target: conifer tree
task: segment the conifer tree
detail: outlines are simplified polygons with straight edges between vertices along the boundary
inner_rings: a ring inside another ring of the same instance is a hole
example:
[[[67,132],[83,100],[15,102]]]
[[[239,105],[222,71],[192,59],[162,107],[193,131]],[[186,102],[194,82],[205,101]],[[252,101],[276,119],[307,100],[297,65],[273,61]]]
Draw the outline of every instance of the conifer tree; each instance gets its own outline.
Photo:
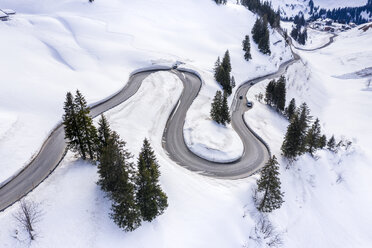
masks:
[[[110,126],[105,116],[102,114],[100,119],[98,123],[99,127],[98,128],[98,138],[97,153],[98,161],[101,156],[103,148],[107,146],[108,141],[112,133]]]
[[[315,151],[319,148],[320,148],[321,131],[320,128],[319,119],[317,118],[310,129],[308,130],[306,138],[306,148],[307,152],[309,152],[311,156],[313,156]]]
[[[271,54],[270,45],[270,37],[268,26],[267,18],[265,17],[264,16],[262,23],[262,34],[258,43],[258,47],[261,53],[262,52],[263,54],[267,54],[270,55]]]
[[[252,37],[255,43],[258,44],[260,41],[261,37],[262,37],[264,32],[263,29],[263,25],[261,17],[260,19],[256,19],[255,23],[252,29]]]
[[[121,140],[118,134],[114,131],[112,131],[105,145],[102,149],[100,158],[100,162],[98,165],[98,172],[99,176],[98,184],[102,189],[104,191],[110,194],[116,190],[116,185],[119,180],[119,177],[121,173],[121,170],[125,169],[129,171],[131,170],[132,165],[127,161],[132,158],[131,154],[125,149],[125,142]]]
[[[327,149],[333,152],[337,151],[336,150],[336,141],[334,135],[332,135],[332,136],[329,140],[327,144]]]
[[[298,155],[304,154],[302,153],[306,152],[306,135],[309,124],[312,118],[310,115],[310,110],[305,102],[300,106],[299,111],[299,124],[300,132],[298,138],[300,141],[299,152],[301,153]]]
[[[285,111],[285,113],[288,119],[291,120],[291,119],[295,112],[297,107],[296,106],[295,100],[293,97]]]
[[[90,158],[90,159],[94,160],[96,158],[97,142],[98,138],[97,135],[97,131],[93,123],[92,117],[90,115],[90,110],[83,95],[77,89],[75,97],[75,105],[77,110],[76,113],[78,125],[81,131],[83,144]]]
[[[65,112],[63,116],[63,121],[65,133],[65,137],[67,140],[68,148],[74,152],[78,152],[83,159],[86,159],[86,153],[85,146],[84,146],[82,134],[77,117],[77,111],[78,111],[75,103],[74,98],[70,92],[69,91],[66,95],[66,100],[64,104],[64,110]]]
[[[286,97],[286,81],[284,77],[285,76],[281,76],[277,83],[275,88],[274,91],[274,100],[277,110],[282,111],[284,111],[285,107]]]
[[[242,45],[243,47],[243,51],[245,52],[244,55],[245,60],[250,61],[248,60],[252,59],[251,53],[250,50],[251,48],[249,35],[246,35],[244,40],[243,41]]]
[[[322,135],[319,142],[319,148],[322,149],[325,147],[326,147],[327,143],[327,140],[326,135]]]
[[[222,122],[221,113],[222,103],[223,105],[222,93],[221,91],[217,91],[214,98],[212,103],[211,106],[211,110],[210,114],[212,119],[218,123],[220,124]]]
[[[231,65],[231,61],[229,51],[228,49],[225,53],[224,58],[223,56],[222,64],[221,64],[225,70],[226,72],[231,73],[232,68]]]
[[[231,65],[229,51],[227,50],[223,58],[222,62],[221,63],[219,58],[218,58],[215,64],[214,72],[215,80],[219,83],[220,83],[223,89],[226,93],[230,95],[232,92],[231,79],[230,75],[231,71]]]
[[[271,105],[273,104],[273,101],[275,92],[276,82],[275,80],[271,80],[267,86],[266,85],[265,100],[266,104]]]
[[[139,227],[141,223],[139,209],[136,203],[135,192],[135,187],[133,183],[132,177],[134,173],[133,170],[133,164],[128,160],[133,157],[125,148],[125,142],[121,140],[118,134],[113,131],[108,138],[106,146],[103,147],[99,165],[98,166],[99,180],[97,184],[101,186],[102,190],[106,192],[109,198],[113,201],[110,216],[119,227],[126,231],[132,231]]]
[[[258,192],[262,192],[263,196],[258,205],[258,210],[262,212],[271,212],[276,209],[280,208],[283,202],[283,192],[281,192],[281,184],[279,176],[279,168],[277,160],[274,155],[266,164],[263,168],[261,172],[261,178],[257,182],[258,188]]]
[[[287,128],[286,134],[281,148],[284,157],[285,157],[291,162],[295,160],[297,156],[301,154],[300,148],[301,148],[302,141],[301,136],[301,127],[299,118],[298,113],[295,113],[292,117],[289,125]]]
[[[217,79],[219,78],[220,68],[221,66],[220,57],[218,57],[215,63],[214,72],[214,76],[216,80],[217,81],[218,81]]]
[[[234,76],[232,76],[231,79],[231,88],[235,88],[236,84]]]
[[[221,123],[224,125],[226,125],[226,123],[230,123],[231,121],[227,99],[226,95],[224,95],[223,98],[221,109],[221,121],[222,119]]]
[[[159,184],[159,179],[160,175],[159,166],[155,156],[154,152],[151,147],[149,141],[145,138],[138,160],[138,172],[136,177],[137,193],[137,200],[138,204],[143,220],[151,222],[154,219],[159,215],[161,215],[168,206],[166,194],[162,190]]]

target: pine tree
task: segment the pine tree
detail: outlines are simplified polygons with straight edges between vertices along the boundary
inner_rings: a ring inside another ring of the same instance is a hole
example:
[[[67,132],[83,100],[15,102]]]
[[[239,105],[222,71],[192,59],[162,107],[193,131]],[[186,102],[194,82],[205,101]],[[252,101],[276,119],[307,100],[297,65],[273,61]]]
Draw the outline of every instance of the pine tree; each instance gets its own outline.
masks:
[[[73,151],[77,152],[81,155],[83,159],[86,159],[86,152],[85,147],[83,143],[83,140],[81,131],[77,118],[77,108],[75,104],[74,99],[71,93],[69,91],[66,95],[66,100],[64,104],[64,109],[65,113],[63,116],[63,121],[65,133],[65,137],[68,141],[67,140],[68,148]]]
[[[320,148],[320,144],[321,134],[319,119],[317,118],[310,129],[308,130],[306,138],[306,148],[307,152],[309,152],[311,156],[313,156],[315,151],[319,148]]]
[[[128,160],[132,158],[131,154],[125,149],[125,142],[121,140],[118,134],[114,131],[112,131],[107,141],[107,145],[102,148],[100,159],[100,163],[98,165],[98,171],[99,177],[98,184],[103,190],[109,194],[117,190],[117,183],[120,179],[121,171],[124,169],[131,170],[132,164],[128,163]]]
[[[277,83],[275,88],[274,91],[274,100],[277,110],[282,111],[284,111],[285,107],[286,97],[286,81],[284,77],[285,76],[281,76]]]
[[[216,73],[216,74],[215,78],[218,83],[220,83],[223,88],[224,88],[225,80],[226,76],[226,72],[222,65],[218,68],[218,69]]]
[[[236,84],[234,76],[232,76],[230,82],[231,80],[231,88],[235,88]]]
[[[295,112],[297,107],[296,106],[295,100],[293,97],[285,111],[285,113],[289,120],[291,120],[291,119]]]
[[[334,135],[332,135],[332,136],[329,140],[327,144],[327,149],[333,152],[336,152],[336,141]]]
[[[257,182],[258,188],[258,192],[263,192],[263,197],[260,201],[258,205],[258,210],[262,212],[271,212],[276,209],[280,208],[283,202],[283,198],[284,194],[281,191],[281,184],[279,176],[279,168],[277,160],[274,155],[266,164],[263,168],[261,172],[261,178]]]
[[[110,216],[119,227],[126,231],[132,231],[139,227],[141,223],[139,209],[136,203],[135,194],[135,187],[131,178],[133,174],[133,164],[128,161],[132,158],[131,154],[125,149],[125,142],[121,140],[118,134],[113,131],[107,141],[107,145],[103,147],[99,165],[98,166],[99,180],[97,184],[101,186],[102,190],[106,192],[109,198],[113,201]]]
[[[81,135],[82,142],[90,158],[90,159],[94,160],[96,157],[97,144],[98,142],[97,131],[94,125],[93,126],[93,121],[90,115],[90,110],[87,104],[85,99],[78,89],[74,100],[77,111],[76,112],[76,117],[79,128],[81,131],[82,137]]]
[[[243,51],[245,52],[244,55],[245,60],[250,61],[248,60],[252,59],[250,50],[251,48],[249,35],[246,35],[244,40],[243,41],[242,45],[243,47]]]
[[[214,72],[214,76],[216,80],[216,81],[220,81],[216,79],[220,78],[219,77],[220,70],[221,66],[220,57],[218,57],[216,62],[215,63]]]
[[[261,41],[260,40],[264,33],[263,30],[263,25],[261,17],[260,19],[256,19],[255,23],[252,29],[252,37],[255,43],[257,44]]]
[[[295,113],[292,117],[289,125],[287,128],[286,134],[281,148],[284,157],[285,157],[291,162],[295,160],[297,156],[301,154],[301,151],[300,151],[302,139],[301,138],[301,127],[299,118],[298,113]]]
[[[270,55],[271,54],[270,45],[270,37],[268,26],[267,20],[264,16],[262,24],[262,34],[258,43],[258,47],[261,53],[262,52],[263,54],[267,54]]]
[[[225,70],[226,72],[231,73],[232,68],[231,65],[231,61],[229,53],[229,51],[228,49],[225,53],[224,58],[223,56],[222,64],[221,64]]]
[[[230,123],[231,121],[227,99],[226,95],[224,95],[223,98],[221,109],[221,121],[222,119],[221,123],[224,125],[226,125],[226,123]]]
[[[300,132],[297,138],[300,140],[300,144],[299,149],[300,155],[306,152],[306,135],[309,124],[312,118],[310,115],[310,110],[305,102],[300,106],[299,111],[299,124]]]
[[[266,85],[265,100],[266,104],[271,105],[273,104],[274,94],[275,89],[276,85],[276,81],[275,80],[271,80],[267,86]]]
[[[327,143],[327,140],[326,135],[322,135],[319,141],[319,149],[324,149],[322,148],[326,147]]]
[[[168,206],[166,194],[163,192],[159,184],[159,179],[160,175],[159,166],[156,159],[154,152],[151,147],[149,141],[145,138],[138,160],[138,172],[136,177],[137,193],[137,200],[141,213],[143,220],[150,222],[158,216],[162,214],[167,207]]]
[[[106,147],[109,139],[112,133],[110,126],[105,116],[102,114],[100,119],[98,123],[99,126],[98,131],[98,138],[97,153],[98,161],[100,158],[104,147]]]
[[[212,119],[218,123],[220,124],[222,122],[221,113],[222,103],[223,105],[222,93],[221,91],[217,91],[214,98],[212,103],[211,106],[211,110],[210,114]]]

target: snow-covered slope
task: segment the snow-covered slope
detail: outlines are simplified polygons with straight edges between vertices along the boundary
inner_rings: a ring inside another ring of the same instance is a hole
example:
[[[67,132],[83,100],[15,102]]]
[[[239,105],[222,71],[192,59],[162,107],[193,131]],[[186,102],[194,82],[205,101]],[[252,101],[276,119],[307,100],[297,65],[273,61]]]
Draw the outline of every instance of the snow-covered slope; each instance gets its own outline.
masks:
[[[302,156],[289,170],[285,170],[286,162],[281,158],[281,180],[285,194],[285,202],[282,208],[274,213],[271,218],[274,223],[285,230],[285,247],[370,247],[372,242],[369,225],[372,220],[370,208],[372,201],[372,197],[369,191],[371,187],[372,157],[370,152],[372,135],[370,131],[372,120],[370,113],[372,106],[371,89],[366,87],[366,82],[372,79],[372,74],[365,78],[357,76],[352,79],[340,79],[335,77],[348,73],[350,78],[353,72],[359,71],[371,66],[372,49],[369,45],[372,41],[372,30],[365,32],[355,29],[349,32],[342,33],[331,46],[316,52],[299,52],[303,60],[290,67],[286,74],[287,80],[287,105],[291,98],[295,98],[298,105],[305,101],[310,107],[312,116],[320,118],[322,130],[329,138],[333,133],[339,141],[343,137],[353,142],[352,147],[347,150],[343,149],[337,154],[333,154],[327,151],[322,151],[317,154],[318,158],[314,159],[307,155]],[[245,115],[248,122],[269,142],[274,154],[280,157],[280,148],[288,123],[285,119],[261,103],[255,102],[255,108]],[[248,96],[252,98],[256,94],[265,90],[265,83],[253,87]]]
[[[270,57],[259,54],[256,45],[252,45],[253,61],[248,63],[244,60],[241,45],[244,36],[250,32],[255,16],[243,7],[232,3],[225,6],[217,6],[213,1],[207,0],[178,1],[176,6],[171,0],[141,1],[124,1],[115,0],[90,2],[84,0],[72,1],[43,0],[34,3],[24,0],[17,1],[1,0],[0,8],[12,8],[18,12],[10,21],[0,23],[0,52],[4,58],[0,62],[2,85],[0,96],[0,110],[2,121],[0,133],[0,156],[4,158],[0,164],[0,183],[25,165],[38,150],[42,142],[61,118],[64,98],[67,91],[81,90],[90,103],[105,98],[123,87],[131,71],[155,63],[164,63],[171,64],[178,60],[186,62],[211,75],[213,65],[218,56],[222,56],[226,50],[230,50],[234,75],[238,84],[248,78],[274,71],[282,61],[290,58],[289,49],[283,49],[284,41],[272,47],[274,54]],[[209,80],[205,92],[205,106],[209,106],[215,91],[220,88],[214,81]],[[194,127],[192,132],[194,137],[199,137],[205,129]],[[276,42],[281,38],[274,32],[271,42]],[[228,148],[229,143],[224,143],[218,147],[221,151]],[[219,130],[226,134],[232,132],[231,127]],[[241,144],[238,137],[229,135],[236,138],[235,143]]]

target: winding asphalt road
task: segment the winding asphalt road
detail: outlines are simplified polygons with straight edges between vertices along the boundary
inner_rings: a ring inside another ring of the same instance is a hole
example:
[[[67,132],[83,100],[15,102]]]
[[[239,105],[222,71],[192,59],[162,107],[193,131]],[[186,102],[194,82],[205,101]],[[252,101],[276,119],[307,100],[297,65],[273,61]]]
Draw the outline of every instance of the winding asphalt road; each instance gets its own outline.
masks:
[[[238,96],[245,96],[252,85],[266,79],[275,78],[283,74],[288,67],[300,59],[298,55],[293,52],[294,58],[280,66],[277,72],[250,80],[243,83],[238,89],[235,94],[232,106],[232,125],[234,129],[240,137],[244,146],[244,152],[242,158],[230,163],[219,163],[208,161],[199,157],[190,151],[184,141],[183,132],[184,121],[188,110],[193,101],[197,96],[202,85],[202,81],[196,73],[182,69],[173,70],[169,69],[158,69],[138,72],[131,76],[126,86],[116,94],[105,100],[91,107],[91,116],[95,117],[111,109],[127,100],[136,93],[145,78],[152,73],[161,70],[166,70],[176,74],[180,78],[183,83],[184,88],[178,103],[169,117],[163,135],[162,145],[172,160],[184,167],[188,169],[210,177],[228,179],[238,179],[248,177],[261,168],[270,156],[270,152],[269,148],[263,140],[251,130],[244,120],[244,114],[248,109],[246,106],[246,97],[240,100]],[[64,129],[60,123],[53,131],[43,144],[39,152],[29,164],[0,187],[0,211],[4,210],[26,195],[47,178],[61,162],[66,153],[66,143],[64,139]],[[328,45],[333,42],[333,38]]]

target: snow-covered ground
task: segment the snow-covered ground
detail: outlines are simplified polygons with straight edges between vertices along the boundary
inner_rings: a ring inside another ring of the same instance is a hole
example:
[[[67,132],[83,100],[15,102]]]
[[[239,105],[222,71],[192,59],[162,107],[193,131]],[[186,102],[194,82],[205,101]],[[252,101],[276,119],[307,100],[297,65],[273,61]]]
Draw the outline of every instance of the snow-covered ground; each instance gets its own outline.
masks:
[[[43,141],[55,125],[61,120],[63,103],[66,92],[78,89],[85,95],[89,103],[98,101],[110,95],[124,86],[131,71],[156,63],[172,63],[178,60],[191,64],[211,77],[212,69],[218,55],[222,56],[226,50],[230,50],[234,75],[238,83],[252,77],[274,71],[281,62],[290,58],[289,49],[283,49],[284,41],[272,46],[273,53],[271,57],[260,54],[257,50],[257,46],[252,44],[253,61],[248,63],[244,60],[241,43],[245,35],[249,34],[256,17],[244,8],[231,2],[225,6],[218,6],[210,0],[179,1],[176,6],[171,0],[147,1],[143,0],[126,2],[115,0],[101,2],[97,1],[90,5],[86,0],[70,1],[47,0],[33,4],[25,0],[16,1],[0,0],[0,8],[13,8],[17,13],[10,22],[0,22],[0,32],[2,36],[0,43],[0,52],[4,58],[0,62],[2,85],[0,96],[0,114],[2,122],[0,128],[0,155],[3,159],[0,164],[0,182],[4,181],[24,166],[39,149]],[[207,110],[218,86],[213,80],[208,80],[207,90],[203,89],[201,98]],[[218,144],[219,156],[229,155],[229,142],[221,142],[216,136],[200,146],[215,149],[211,144]],[[207,128],[214,126],[209,119],[205,122],[195,123],[190,134],[194,142],[199,143],[198,139]],[[232,128],[217,128],[223,137],[233,137],[238,151],[243,149],[237,136],[232,135]],[[281,37],[275,32],[271,37],[271,42],[275,44]],[[199,112],[201,121],[208,111]],[[189,118],[198,117],[191,109]],[[237,153],[230,155],[237,157]],[[207,8],[208,15],[204,14]]]
[[[302,156],[290,170],[285,170],[286,162],[280,159],[281,167],[281,179],[286,201],[281,209],[275,212],[270,219],[285,232],[284,239],[285,247],[370,247],[372,242],[369,225],[372,220],[370,207],[372,203],[372,197],[370,193],[371,183],[370,178],[372,157],[370,153],[372,134],[369,127],[372,121],[370,113],[372,106],[371,91],[366,88],[365,83],[368,79],[360,79],[344,80],[333,77],[348,72],[357,71],[369,66],[372,55],[372,49],[369,45],[372,41],[372,31],[365,32],[355,29],[348,32],[340,34],[335,43],[329,47],[317,52],[299,52],[303,60],[290,67],[286,75],[287,79],[287,104],[294,97],[298,105],[304,102],[308,104],[314,117],[319,117],[322,125],[322,130],[329,138],[333,133],[338,140],[343,137],[353,142],[352,146],[348,151],[343,150],[336,154],[325,151],[317,152],[318,159],[314,159],[307,155]],[[255,101],[255,107],[246,114],[245,118],[250,124],[270,145],[274,154],[281,158],[280,154],[280,147],[288,124],[287,120],[277,114],[265,105]],[[253,87],[247,95],[252,99],[260,92],[264,92],[266,82]]]
[[[177,60],[187,62],[189,67],[196,68],[206,81],[200,96],[192,105],[187,117],[185,129],[194,128],[190,135],[196,143],[214,145],[214,139],[202,141],[200,134],[210,127],[208,108],[218,86],[212,79],[212,68],[217,57],[229,49],[232,58],[233,74],[239,83],[246,79],[274,71],[281,62],[289,58],[289,51],[275,32],[271,37],[273,57],[258,54],[256,45],[252,44],[253,61],[244,62],[240,41],[250,32],[255,17],[245,9],[230,2],[227,6],[217,6],[210,0],[179,0],[176,5],[171,0],[131,1],[106,0],[89,4],[84,0],[45,0],[41,3],[33,4],[26,0],[0,0],[1,7],[12,8],[18,12],[11,22],[0,22],[0,51],[5,59],[1,60],[2,89],[0,93],[0,132],[1,178],[5,179],[30,159],[54,125],[60,120],[65,93],[79,88],[90,102],[97,101],[122,88],[132,70],[155,63],[171,63]],[[183,168],[171,161],[161,146],[161,138],[166,121],[182,90],[182,84],[173,74],[162,72],[148,77],[135,96],[125,103],[109,111],[107,116],[112,126],[127,143],[128,150],[137,157],[144,137],[149,138],[161,166],[161,184],[169,199],[169,209],[152,223],[144,223],[136,232],[124,233],[108,217],[110,204],[96,184],[97,178],[96,167],[75,158],[69,153],[59,168],[27,197],[41,203],[44,214],[37,227],[40,236],[30,247],[225,247],[260,246],[248,238],[254,229],[257,212],[252,205],[251,190],[258,176],[236,181],[218,180],[204,177]],[[332,46],[317,52],[299,52],[304,60],[288,69],[288,101],[295,96],[298,104],[305,100],[309,105],[313,115],[320,118],[323,131],[328,135],[344,136],[354,142],[351,149],[334,155],[322,150],[317,161],[306,155],[301,158],[291,170],[285,170],[279,149],[288,122],[260,103],[255,102],[254,108],[246,114],[247,121],[268,143],[281,162],[281,179],[286,201],[281,209],[269,216],[283,237],[285,247],[371,247],[372,241],[368,231],[372,216],[369,207],[372,203],[370,191],[371,159],[369,152],[372,148],[370,127],[371,91],[365,87],[366,79],[343,80],[335,77],[370,67],[372,34],[371,30],[364,33],[356,29],[340,35]],[[19,208],[16,204],[0,214],[0,247],[28,247],[14,239],[16,224],[12,215]],[[254,99],[253,95],[263,90],[264,84],[258,84],[249,91],[248,99]],[[230,126],[222,132],[217,138],[225,139],[231,130]],[[217,147],[228,147],[229,143],[220,141]],[[195,125],[193,118],[201,123]]]
[[[307,49],[312,49],[320,47],[325,44],[329,42],[330,37],[334,36],[333,35],[332,33],[326,32],[315,30],[316,29],[307,28],[308,38],[305,45],[302,45],[293,39],[292,40],[293,44],[297,47]],[[289,36],[293,28],[293,22],[281,22],[281,27],[285,30],[287,30]]]
[[[252,224],[251,220],[242,218],[244,206],[249,200],[249,188],[255,178],[237,181],[214,180],[194,173],[170,161],[161,144],[161,138],[168,116],[177,102],[182,90],[182,84],[176,76],[167,72],[161,72],[146,79],[136,95],[127,102],[111,110],[106,115],[110,122],[112,129],[116,130],[127,142],[127,146],[131,152],[137,156],[145,137],[149,138],[161,166],[161,185],[168,196],[169,207],[164,214],[151,223],[143,223],[139,229],[132,233],[125,233],[118,228],[109,217],[110,204],[96,184],[98,178],[95,166],[76,159],[69,153],[61,166],[42,184],[27,197],[41,203],[41,207],[44,213],[38,227],[39,238],[33,243],[32,247],[164,247],[241,247],[248,239],[247,231]],[[0,241],[1,247],[24,247],[25,245],[12,237],[15,233],[16,224],[12,215],[17,208],[18,203],[0,215]]]

